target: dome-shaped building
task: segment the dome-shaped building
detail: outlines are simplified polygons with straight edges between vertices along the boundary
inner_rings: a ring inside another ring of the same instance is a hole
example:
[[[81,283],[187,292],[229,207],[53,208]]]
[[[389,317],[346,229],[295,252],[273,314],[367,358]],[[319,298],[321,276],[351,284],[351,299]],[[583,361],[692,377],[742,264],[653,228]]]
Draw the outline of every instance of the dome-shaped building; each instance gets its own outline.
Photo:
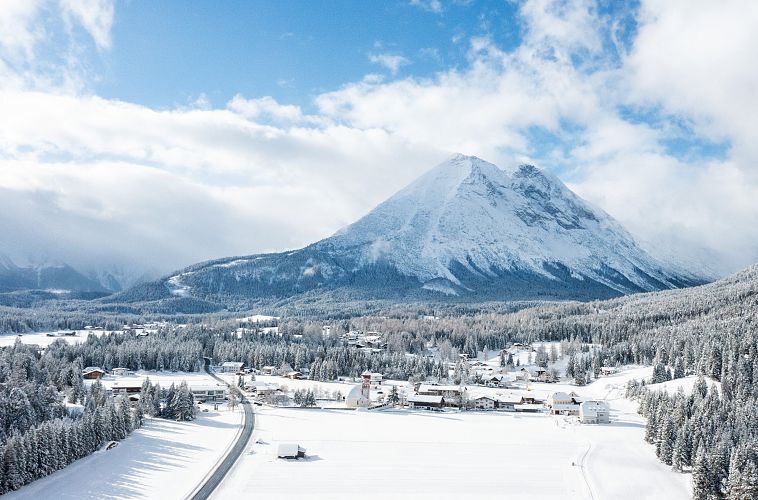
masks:
[[[364,395],[362,385],[355,385],[350,391],[345,398],[345,403],[346,407],[351,408],[368,407],[370,404],[370,400]]]

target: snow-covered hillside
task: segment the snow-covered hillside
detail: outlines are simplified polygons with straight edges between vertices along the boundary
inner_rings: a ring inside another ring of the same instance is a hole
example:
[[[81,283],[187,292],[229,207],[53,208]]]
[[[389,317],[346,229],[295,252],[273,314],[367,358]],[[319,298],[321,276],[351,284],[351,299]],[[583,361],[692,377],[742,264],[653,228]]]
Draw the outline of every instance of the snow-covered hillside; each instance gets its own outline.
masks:
[[[109,289],[96,278],[86,276],[67,264],[60,262],[48,262],[37,264],[18,265],[7,256],[0,254],[0,293],[21,290],[40,290],[86,292],[105,292]]]
[[[312,289],[347,289],[369,297],[446,296],[504,299],[605,298],[636,292],[674,288],[703,282],[696,275],[674,270],[646,253],[617,221],[572,193],[558,178],[531,165],[522,165],[506,170],[475,157],[455,155],[409,185],[359,220],[326,239],[302,249],[284,253],[222,259],[190,267],[162,281],[165,296],[195,297],[210,300],[225,297],[289,296]],[[155,298],[156,288],[149,288],[150,297]]]

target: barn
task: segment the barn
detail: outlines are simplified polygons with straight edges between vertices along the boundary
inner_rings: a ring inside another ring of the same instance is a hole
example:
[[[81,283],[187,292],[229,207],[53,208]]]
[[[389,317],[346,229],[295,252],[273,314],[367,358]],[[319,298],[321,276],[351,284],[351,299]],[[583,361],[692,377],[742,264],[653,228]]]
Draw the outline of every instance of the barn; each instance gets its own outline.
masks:
[[[98,379],[102,378],[105,373],[104,370],[98,367],[94,367],[90,366],[83,369],[82,372],[82,378],[90,380]]]
[[[407,400],[409,407],[419,409],[438,409],[444,407],[445,403],[444,397],[440,395],[432,395],[415,394],[408,396]]]
[[[296,443],[280,443],[277,448],[277,458],[294,459],[305,458],[306,449],[300,446]]]

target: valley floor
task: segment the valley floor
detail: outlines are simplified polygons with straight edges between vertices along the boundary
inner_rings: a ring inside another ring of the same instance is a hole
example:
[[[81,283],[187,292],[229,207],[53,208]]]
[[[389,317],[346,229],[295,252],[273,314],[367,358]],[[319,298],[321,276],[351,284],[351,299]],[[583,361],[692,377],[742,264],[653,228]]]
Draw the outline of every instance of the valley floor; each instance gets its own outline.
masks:
[[[227,448],[234,440],[241,426],[243,413],[239,407],[235,412],[225,410],[213,411],[212,406],[203,405],[209,412],[199,412],[196,420],[191,422],[177,422],[160,419],[147,419],[144,426],[137,430],[111,450],[98,452],[82,459],[57,472],[3,496],[4,500],[27,499],[181,499],[189,495],[222,456]]]
[[[626,379],[649,375],[649,368],[642,368],[602,379],[581,390],[581,395],[608,398],[612,411],[612,424],[589,426],[580,424],[572,417],[492,412],[429,412],[402,410],[362,411],[295,409],[256,407],[256,428],[251,444],[213,498],[243,498],[250,495],[266,499],[293,498],[427,498],[507,497],[536,499],[559,498],[595,499],[618,498],[651,499],[691,499],[690,475],[676,473],[657,461],[652,446],[644,443],[644,421],[636,412],[636,404],[621,397]],[[295,461],[276,459],[275,454],[278,442],[296,442],[307,449],[308,459]],[[562,390],[563,386],[551,384],[553,390]]]

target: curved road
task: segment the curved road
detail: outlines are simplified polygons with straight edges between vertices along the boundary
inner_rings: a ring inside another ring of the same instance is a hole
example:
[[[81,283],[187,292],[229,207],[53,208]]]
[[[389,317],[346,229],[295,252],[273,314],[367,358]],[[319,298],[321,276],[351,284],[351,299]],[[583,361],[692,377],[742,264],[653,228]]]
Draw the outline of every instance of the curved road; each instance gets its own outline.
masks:
[[[254,416],[250,402],[245,399],[243,394],[241,403],[244,410],[244,420],[243,429],[237,440],[224,458],[211,475],[207,477],[204,484],[189,498],[192,500],[207,500],[224,478],[244,450],[253,432],[254,420]],[[210,358],[204,358],[205,362],[205,371],[212,377],[229,386],[228,383],[210,371]]]

